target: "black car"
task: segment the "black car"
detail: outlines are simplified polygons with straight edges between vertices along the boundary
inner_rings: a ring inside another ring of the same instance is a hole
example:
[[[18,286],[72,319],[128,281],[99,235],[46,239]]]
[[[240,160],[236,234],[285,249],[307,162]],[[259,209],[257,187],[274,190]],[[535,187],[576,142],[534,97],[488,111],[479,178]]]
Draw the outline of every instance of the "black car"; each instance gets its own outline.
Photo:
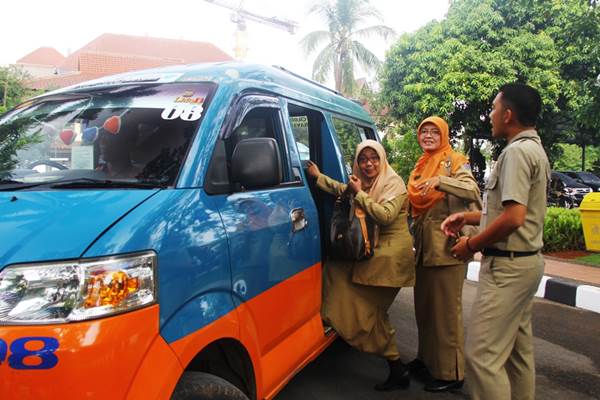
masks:
[[[548,201],[549,205],[554,205],[569,208],[579,206],[584,196],[593,191],[591,188],[578,182],[573,178],[565,174],[565,173],[553,171],[551,175],[551,181],[548,190]]]
[[[563,172],[574,179],[578,182],[583,184],[591,188],[596,192],[600,191],[600,178],[597,176],[589,172],[581,172],[567,171]]]

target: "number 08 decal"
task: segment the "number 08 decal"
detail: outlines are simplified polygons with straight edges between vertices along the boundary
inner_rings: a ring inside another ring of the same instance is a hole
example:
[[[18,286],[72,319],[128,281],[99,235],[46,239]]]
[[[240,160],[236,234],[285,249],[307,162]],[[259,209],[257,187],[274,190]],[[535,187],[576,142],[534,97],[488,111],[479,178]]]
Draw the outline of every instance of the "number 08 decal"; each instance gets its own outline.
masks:
[[[10,345],[10,351],[8,351],[8,344],[0,338],[0,367],[5,363],[7,355],[10,353],[7,360],[10,368],[23,370],[40,369],[50,369],[56,366],[58,362],[58,358],[55,353],[59,347],[59,343],[57,339],[50,337],[24,337],[14,340]]]
[[[161,117],[166,120],[173,120],[179,118],[185,121],[194,121],[198,120],[201,116],[203,111],[203,105],[179,104],[175,104],[169,108],[165,108],[161,114]]]

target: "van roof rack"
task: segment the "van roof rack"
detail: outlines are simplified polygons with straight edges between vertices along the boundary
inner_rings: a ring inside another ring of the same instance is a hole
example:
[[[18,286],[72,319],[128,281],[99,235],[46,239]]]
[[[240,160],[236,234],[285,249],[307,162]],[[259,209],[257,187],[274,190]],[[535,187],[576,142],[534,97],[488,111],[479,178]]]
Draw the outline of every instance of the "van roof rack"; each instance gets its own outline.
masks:
[[[273,65],[274,68],[276,68],[293,76],[308,82],[317,86],[324,89],[334,93],[340,96],[345,97],[341,93],[334,89],[332,89],[320,83],[293,72],[289,70],[284,67],[277,65]]]

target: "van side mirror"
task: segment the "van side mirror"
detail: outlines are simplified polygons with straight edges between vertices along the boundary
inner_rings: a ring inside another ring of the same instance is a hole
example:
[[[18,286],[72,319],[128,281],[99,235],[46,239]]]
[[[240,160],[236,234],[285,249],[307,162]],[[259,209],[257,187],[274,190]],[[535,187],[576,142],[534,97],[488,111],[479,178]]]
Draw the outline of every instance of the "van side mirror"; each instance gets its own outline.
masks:
[[[256,189],[275,186],[279,185],[282,181],[282,174],[281,159],[277,142],[272,138],[252,138],[240,141],[234,149],[231,161],[231,180],[235,183],[239,183],[246,189]]]

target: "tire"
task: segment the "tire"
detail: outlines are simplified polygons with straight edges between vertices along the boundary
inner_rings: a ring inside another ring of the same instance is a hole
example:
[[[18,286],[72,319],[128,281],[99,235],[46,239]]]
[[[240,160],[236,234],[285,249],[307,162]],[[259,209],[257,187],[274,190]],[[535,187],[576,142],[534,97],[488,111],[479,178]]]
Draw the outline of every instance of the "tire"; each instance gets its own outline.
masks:
[[[249,400],[247,396],[239,389],[227,381],[215,375],[199,372],[185,372],[179,381],[170,400]]]

